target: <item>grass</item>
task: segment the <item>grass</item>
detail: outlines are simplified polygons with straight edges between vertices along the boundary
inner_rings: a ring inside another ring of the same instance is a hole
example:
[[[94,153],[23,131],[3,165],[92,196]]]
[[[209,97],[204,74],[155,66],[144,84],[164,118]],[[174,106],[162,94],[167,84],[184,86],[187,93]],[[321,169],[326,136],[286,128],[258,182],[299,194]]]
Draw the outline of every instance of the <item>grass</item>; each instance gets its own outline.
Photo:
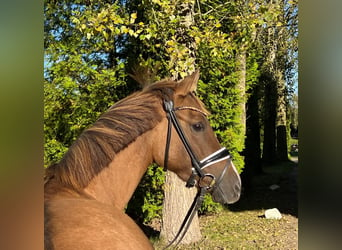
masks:
[[[238,202],[229,206],[218,214],[200,217],[200,222],[202,237],[202,241],[188,245],[182,245],[173,249],[182,249],[186,250],[191,249],[252,249],[298,249],[298,242],[297,196],[296,181],[294,173],[296,166],[293,162],[285,162],[272,166],[264,167],[264,174],[254,178],[252,185],[253,189],[250,193],[244,194]],[[277,207],[282,214],[282,219],[276,220],[269,220],[264,217],[264,210]],[[154,244],[155,249],[162,249],[167,245],[163,242],[156,240]],[[268,188],[271,184],[276,184],[281,187],[273,191]]]
[[[297,249],[297,230],[298,224],[297,219],[290,215],[283,215],[283,218],[279,220],[268,220],[263,217],[264,210],[259,210],[236,212],[225,210],[219,214],[210,216],[204,216],[200,218],[200,222],[202,235],[202,241],[188,245],[182,245],[174,249],[261,249]],[[163,249],[166,243],[157,241],[154,245],[155,249]]]

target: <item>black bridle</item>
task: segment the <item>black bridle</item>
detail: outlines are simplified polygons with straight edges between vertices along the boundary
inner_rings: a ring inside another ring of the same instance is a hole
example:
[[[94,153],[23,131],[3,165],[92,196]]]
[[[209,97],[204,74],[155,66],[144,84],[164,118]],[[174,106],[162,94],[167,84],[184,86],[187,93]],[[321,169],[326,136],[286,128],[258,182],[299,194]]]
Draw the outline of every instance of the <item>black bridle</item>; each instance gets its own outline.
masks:
[[[182,224],[176,236],[165,248],[167,248],[173,244],[178,239],[177,245],[179,244],[185,235],[190,225],[195,214],[202,204],[204,197],[208,190],[213,189],[218,186],[227,170],[229,164],[227,163],[221,174],[217,180],[213,174],[205,173],[203,169],[220,161],[231,158],[230,154],[226,148],[222,148],[201,160],[199,161],[191,147],[176,116],[175,112],[179,110],[190,110],[199,112],[206,116],[204,112],[194,107],[180,107],[174,108],[173,100],[164,100],[164,108],[167,115],[168,123],[167,135],[164,162],[164,169],[166,172],[168,162],[171,134],[171,129],[173,125],[187,152],[191,160],[192,166],[192,173],[186,183],[186,187],[194,187],[197,181],[195,177],[198,177],[198,192]],[[211,179],[210,184],[206,186],[204,180],[208,178]]]

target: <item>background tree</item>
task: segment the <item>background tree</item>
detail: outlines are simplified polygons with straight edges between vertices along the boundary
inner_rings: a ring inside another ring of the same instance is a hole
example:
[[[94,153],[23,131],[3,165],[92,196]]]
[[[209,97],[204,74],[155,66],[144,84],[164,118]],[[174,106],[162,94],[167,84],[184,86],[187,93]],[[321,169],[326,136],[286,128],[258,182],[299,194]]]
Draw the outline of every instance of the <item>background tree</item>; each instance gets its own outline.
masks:
[[[293,85],[293,70],[296,66],[295,61],[297,46],[297,1],[271,1],[276,11],[274,12],[276,17],[271,19],[263,29],[260,39],[261,44],[259,46],[263,48],[261,66],[261,80],[264,95],[263,102],[264,112],[263,121],[264,125],[263,150],[263,158],[264,162],[269,164],[273,163],[277,160],[288,160],[287,147],[288,127],[286,115],[287,113],[288,93],[291,89]]]
[[[125,73],[123,69],[123,63],[116,54],[118,50],[116,46],[118,37],[122,35],[123,31],[117,30],[114,35],[109,38],[107,32],[92,30],[94,23],[99,22],[101,17],[110,14],[103,11],[103,7],[109,5],[104,1],[95,4],[88,0],[85,5],[78,1],[46,1],[44,6],[45,12],[44,35],[45,61],[44,104],[45,102],[44,122],[45,148],[44,152],[46,164],[57,161],[85,127],[94,122],[97,117],[116,101],[128,94],[125,81]],[[115,24],[129,23],[128,16],[120,15],[118,6],[113,4],[111,14]]]
[[[195,54],[196,45],[188,32],[194,24],[193,11],[194,13],[194,1],[184,1],[180,2],[174,1],[152,1],[145,4],[143,10],[144,15],[138,20],[144,25],[144,32],[138,38],[139,42],[131,40],[134,50],[139,56],[141,65],[152,63],[150,59],[155,57],[154,64],[159,59],[158,64],[162,65],[172,79],[178,80],[194,72],[196,55]],[[162,221],[161,236],[167,241],[171,241],[177,233],[182,221],[190,207],[196,193],[196,189],[190,189],[186,188],[184,182],[179,179],[176,175],[168,171],[166,175],[166,179],[164,189],[163,217]],[[201,237],[197,215],[195,217],[187,233],[181,243],[189,243],[198,241]],[[135,46],[142,40],[142,45]],[[160,45],[165,43],[165,47]],[[136,53],[133,57],[136,58]]]
[[[134,58],[141,58],[141,64],[150,64],[153,68],[153,64],[158,60],[163,72],[169,72],[174,79],[185,76],[194,69],[195,62],[201,66],[201,80],[198,89],[198,93],[216,117],[212,119],[212,124],[221,140],[231,151],[235,158],[236,165],[241,169],[243,165],[242,159],[239,153],[243,147],[243,134],[240,130],[243,126],[240,119],[243,111],[239,109],[244,102],[240,92],[236,88],[238,79],[235,66],[236,64],[232,42],[227,33],[227,29],[219,22],[220,14],[226,11],[227,6],[219,4],[212,6],[195,6],[194,1],[151,1],[149,5],[145,3],[143,8],[138,6],[142,11],[142,17],[138,14],[137,22],[142,23],[145,29],[139,36],[139,41],[131,41],[133,46],[129,50],[134,52]],[[165,200],[165,204],[178,204],[168,216],[164,209],[163,218],[164,230],[161,235],[167,235],[171,239],[177,230],[192,200],[190,197],[185,205]],[[180,191],[178,187],[185,187],[180,181],[170,174],[166,182],[166,197],[179,197],[180,192],[184,192],[187,189]],[[192,241],[198,239],[191,232],[187,234]],[[214,7],[221,10],[212,12]],[[175,222],[176,217],[179,221],[177,226]],[[173,219],[173,226],[173,230],[170,223]],[[154,62],[149,59],[154,57]],[[173,192],[168,191],[172,188]]]

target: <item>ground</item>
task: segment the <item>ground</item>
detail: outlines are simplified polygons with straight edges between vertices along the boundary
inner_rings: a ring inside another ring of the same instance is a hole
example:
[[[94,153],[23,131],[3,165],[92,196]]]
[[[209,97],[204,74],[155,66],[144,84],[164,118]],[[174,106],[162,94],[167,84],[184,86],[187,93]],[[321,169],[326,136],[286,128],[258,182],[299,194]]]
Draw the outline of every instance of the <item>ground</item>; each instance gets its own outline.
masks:
[[[298,239],[297,182],[298,162],[295,157],[290,161],[263,168],[264,173],[256,176],[252,179],[250,191],[244,193],[238,202],[227,207],[222,211],[217,214],[209,215],[200,217],[200,223],[202,235],[202,241],[195,244],[177,247],[176,249],[238,249],[298,249]],[[274,219],[272,220],[264,218],[264,211],[271,208],[276,208],[282,213],[282,218],[278,220]],[[163,249],[164,243],[157,241],[153,243],[156,249]],[[272,191],[269,187],[274,184],[280,187]]]

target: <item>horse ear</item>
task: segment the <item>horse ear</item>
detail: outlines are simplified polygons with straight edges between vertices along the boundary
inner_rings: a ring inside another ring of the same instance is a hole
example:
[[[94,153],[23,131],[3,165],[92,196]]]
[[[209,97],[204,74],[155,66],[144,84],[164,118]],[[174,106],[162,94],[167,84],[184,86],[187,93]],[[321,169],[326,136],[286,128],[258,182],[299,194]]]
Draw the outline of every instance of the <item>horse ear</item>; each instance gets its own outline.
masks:
[[[191,92],[195,91],[197,89],[197,85],[199,78],[199,70],[196,70],[195,72],[188,76],[178,83],[177,89],[177,93],[184,96]]]

